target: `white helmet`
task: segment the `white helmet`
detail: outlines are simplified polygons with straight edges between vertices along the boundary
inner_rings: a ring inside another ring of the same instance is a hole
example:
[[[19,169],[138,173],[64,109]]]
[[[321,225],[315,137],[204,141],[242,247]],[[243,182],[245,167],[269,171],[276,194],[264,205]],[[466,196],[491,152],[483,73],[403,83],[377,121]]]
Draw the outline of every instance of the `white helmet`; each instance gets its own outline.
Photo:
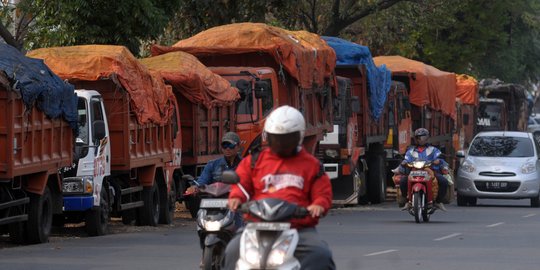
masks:
[[[300,140],[299,145],[302,143],[306,126],[304,118],[301,112],[295,108],[287,105],[279,107],[272,111],[266,120],[264,127],[264,133],[277,134],[287,134],[296,132],[300,132]],[[265,139],[267,134],[264,134]]]

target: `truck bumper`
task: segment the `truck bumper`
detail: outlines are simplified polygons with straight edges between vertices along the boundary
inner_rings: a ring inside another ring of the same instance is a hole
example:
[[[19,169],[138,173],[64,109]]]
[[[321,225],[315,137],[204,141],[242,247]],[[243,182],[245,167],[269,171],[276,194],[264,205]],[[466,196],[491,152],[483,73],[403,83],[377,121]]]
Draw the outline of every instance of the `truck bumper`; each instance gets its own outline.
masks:
[[[91,209],[93,206],[93,202],[94,200],[92,196],[75,196],[71,197],[64,197],[63,201],[64,205],[63,207],[63,211],[85,211]]]

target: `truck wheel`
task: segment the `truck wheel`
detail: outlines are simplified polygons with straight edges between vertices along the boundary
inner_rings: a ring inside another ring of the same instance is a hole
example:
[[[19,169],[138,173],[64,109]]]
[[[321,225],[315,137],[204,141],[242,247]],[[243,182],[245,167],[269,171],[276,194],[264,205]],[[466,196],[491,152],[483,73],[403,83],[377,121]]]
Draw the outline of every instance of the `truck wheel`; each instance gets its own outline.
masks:
[[[176,210],[176,185],[174,181],[171,181],[171,189],[167,194],[165,186],[165,192],[162,193],[160,198],[162,198],[160,206],[161,204],[159,223],[164,224],[170,224],[173,222],[175,210]]]
[[[109,218],[110,220],[110,201],[108,195],[107,189],[108,189],[107,185],[103,185],[100,194],[100,203],[99,207],[94,207],[86,213],[85,228],[86,232],[91,236],[98,236],[103,235],[107,233]]]
[[[32,244],[37,243],[43,243],[47,242],[51,231],[52,223],[52,199],[51,194],[49,189],[46,185],[44,191],[42,195],[30,194],[30,202],[28,212],[28,219],[26,229],[27,233],[27,237],[28,243]]]
[[[139,225],[157,226],[159,221],[160,209],[160,196],[159,191],[155,182],[152,187],[144,187],[142,194],[142,198],[144,202],[144,207],[138,208],[139,214],[138,216],[139,220]]]
[[[9,227],[9,233],[10,241],[15,244],[23,244],[27,242],[26,236],[26,232],[25,230],[26,226],[25,222],[15,222],[17,223],[12,223],[8,225]]]
[[[386,198],[386,172],[384,156],[379,153],[370,156],[369,160],[368,169],[368,180],[367,185],[368,195],[370,200],[372,204],[378,204],[384,202]]]

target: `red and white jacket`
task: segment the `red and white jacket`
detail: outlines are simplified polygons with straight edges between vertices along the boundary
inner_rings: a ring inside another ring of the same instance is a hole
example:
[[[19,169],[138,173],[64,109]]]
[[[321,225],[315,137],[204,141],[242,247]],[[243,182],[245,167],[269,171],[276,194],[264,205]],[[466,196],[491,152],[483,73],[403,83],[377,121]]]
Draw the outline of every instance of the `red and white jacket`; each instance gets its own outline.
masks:
[[[321,172],[321,164],[316,158],[303,149],[297,154],[291,157],[283,158],[278,156],[266,148],[259,155],[253,168],[251,168],[251,155],[244,158],[238,166],[236,172],[240,178],[240,184],[246,189],[252,200],[259,200],[265,198],[275,198],[284,200],[305,207],[314,204],[322,206],[325,210],[325,214],[330,208],[332,203],[332,190],[330,180],[326,173]],[[295,219],[291,221],[291,226],[295,228],[315,227],[318,223],[318,218],[313,218],[309,216],[301,219]],[[239,198],[242,202],[246,202],[247,198],[237,185],[232,185],[229,198]]]

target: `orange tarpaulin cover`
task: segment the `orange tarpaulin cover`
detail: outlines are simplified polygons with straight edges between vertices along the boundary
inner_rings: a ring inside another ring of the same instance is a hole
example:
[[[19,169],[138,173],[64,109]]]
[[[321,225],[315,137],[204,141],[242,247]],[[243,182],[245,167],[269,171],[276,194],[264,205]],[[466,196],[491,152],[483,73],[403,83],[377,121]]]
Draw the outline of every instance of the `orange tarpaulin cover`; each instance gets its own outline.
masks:
[[[478,105],[479,100],[478,85],[477,80],[473,77],[468,75],[462,74],[457,74],[456,77],[456,97],[460,99],[464,104]]]
[[[399,56],[380,56],[373,59],[377,66],[384,64],[394,73],[399,72],[415,73],[417,79],[411,80],[410,84],[411,88],[410,93],[410,102],[415,105],[420,106],[426,105],[436,110],[439,110],[455,119],[456,78],[454,73],[446,72],[424,63]]]
[[[167,123],[174,110],[171,101],[174,97],[171,87],[166,85],[161,77],[156,74],[152,74],[132,55],[128,49],[122,46],[104,45],[80,45],[82,46],[59,47],[38,49],[28,52],[27,56],[44,60],[46,65],[61,78],[70,80],[95,81],[102,79],[110,79],[119,84],[128,92],[131,99],[132,108],[135,112],[139,123],[144,124],[151,122],[162,124]]]
[[[305,31],[290,31],[260,23],[238,23],[214,27],[187,39],[179,41],[171,47],[153,45],[151,54],[156,55],[179,50],[187,52],[196,56],[213,55],[230,55],[257,52],[264,52],[270,55],[293,77],[297,80],[302,88],[312,88],[314,84],[322,86],[327,78],[331,78],[336,62],[336,56],[334,50],[323,41],[318,35]]]
[[[141,63],[146,66],[149,70],[157,72],[170,84],[193,103],[203,104],[208,108],[215,106],[228,105],[233,103],[241,97],[238,90],[234,87],[225,79],[211,71],[193,56],[184,52],[172,52],[166,54],[148,58],[140,59]]]

